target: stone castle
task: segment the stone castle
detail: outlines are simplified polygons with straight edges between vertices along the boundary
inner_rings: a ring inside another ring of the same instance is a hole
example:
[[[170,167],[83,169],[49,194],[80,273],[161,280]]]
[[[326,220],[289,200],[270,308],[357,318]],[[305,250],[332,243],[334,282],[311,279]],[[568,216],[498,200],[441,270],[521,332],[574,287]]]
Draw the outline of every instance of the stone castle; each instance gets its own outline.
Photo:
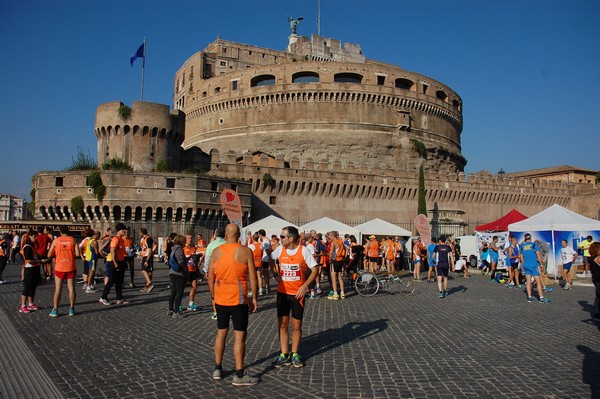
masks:
[[[274,214],[298,224],[326,216],[354,225],[376,217],[403,224],[412,221],[417,213],[418,168],[424,165],[429,216],[462,223],[491,221],[514,208],[529,216],[555,203],[597,219],[600,205],[593,171],[568,166],[506,175],[464,174],[465,158],[461,155],[462,100],[452,89],[432,78],[365,58],[359,46],[313,35],[310,39],[292,33],[285,52],[218,39],[188,59],[175,74],[174,111],[165,105],[135,101],[130,108],[116,101],[98,106],[94,131],[98,142],[98,165],[116,157],[130,163],[133,172],[105,171],[99,172],[106,191],[100,202],[88,183],[90,171],[40,172],[33,179],[37,219],[82,220],[100,228],[116,221],[147,223],[179,224],[185,228],[225,222],[217,197],[224,188],[234,188],[240,195],[246,222]],[[73,213],[71,198],[83,196],[84,210]],[[158,164],[169,172],[156,172]]]

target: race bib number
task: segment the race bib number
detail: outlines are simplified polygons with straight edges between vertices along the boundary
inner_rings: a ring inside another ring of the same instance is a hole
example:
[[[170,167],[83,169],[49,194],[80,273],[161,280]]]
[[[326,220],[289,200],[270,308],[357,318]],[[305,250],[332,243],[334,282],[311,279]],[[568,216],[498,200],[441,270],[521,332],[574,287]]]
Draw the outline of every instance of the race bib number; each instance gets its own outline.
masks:
[[[280,264],[281,277],[283,281],[299,281],[301,277],[300,268],[298,264]]]

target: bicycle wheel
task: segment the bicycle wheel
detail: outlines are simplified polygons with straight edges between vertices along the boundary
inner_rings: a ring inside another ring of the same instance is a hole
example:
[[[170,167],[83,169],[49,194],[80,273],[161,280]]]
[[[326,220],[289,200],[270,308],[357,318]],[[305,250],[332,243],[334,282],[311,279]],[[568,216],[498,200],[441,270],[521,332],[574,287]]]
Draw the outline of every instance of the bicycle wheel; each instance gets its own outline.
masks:
[[[360,296],[369,297],[373,296],[378,292],[380,285],[378,278],[374,274],[367,272],[365,272],[357,276],[354,285],[355,290]]]
[[[399,285],[401,294],[406,295],[404,296],[409,296],[413,294],[415,290],[415,285],[413,281],[409,280],[402,280],[402,281],[395,283]]]

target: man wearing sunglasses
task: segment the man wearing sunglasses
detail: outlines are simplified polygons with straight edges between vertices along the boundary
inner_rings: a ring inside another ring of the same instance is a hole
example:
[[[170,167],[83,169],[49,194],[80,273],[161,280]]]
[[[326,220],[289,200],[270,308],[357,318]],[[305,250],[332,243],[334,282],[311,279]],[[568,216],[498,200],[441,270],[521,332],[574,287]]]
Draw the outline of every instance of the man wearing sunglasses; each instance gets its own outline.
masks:
[[[281,244],[271,254],[270,264],[278,283],[276,300],[281,353],[273,364],[277,368],[288,365],[303,368],[304,364],[299,355],[299,347],[302,335],[302,323],[305,301],[305,295],[309,286],[315,279],[318,273],[317,263],[307,247],[298,244],[300,236],[297,227],[289,226],[283,229],[280,236]],[[292,344],[291,357],[289,351],[289,328],[290,312],[292,317]]]

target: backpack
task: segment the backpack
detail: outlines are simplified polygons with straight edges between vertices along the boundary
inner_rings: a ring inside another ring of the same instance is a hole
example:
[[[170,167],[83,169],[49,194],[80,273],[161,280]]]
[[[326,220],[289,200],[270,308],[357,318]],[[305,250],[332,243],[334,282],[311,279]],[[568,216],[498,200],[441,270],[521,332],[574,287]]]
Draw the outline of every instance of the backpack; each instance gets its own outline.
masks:
[[[175,259],[175,253],[173,252],[169,258],[168,261],[169,268],[175,272],[179,273],[183,273],[186,271],[185,270]]]

